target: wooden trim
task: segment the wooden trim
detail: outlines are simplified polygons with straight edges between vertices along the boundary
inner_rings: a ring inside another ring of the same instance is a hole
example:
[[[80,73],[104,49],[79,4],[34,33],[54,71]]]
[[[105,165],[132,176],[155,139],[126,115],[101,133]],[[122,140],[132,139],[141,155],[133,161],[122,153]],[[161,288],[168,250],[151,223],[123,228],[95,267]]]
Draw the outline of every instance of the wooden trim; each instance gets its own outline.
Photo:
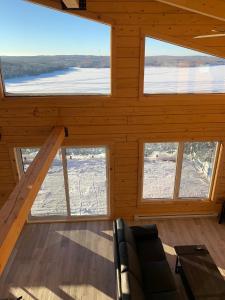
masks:
[[[180,183],[181,179],[182,165],[183,161],[184,143],[185,142],[179,142],[178,145],[177,155],[176,164],[175,182],[174,183],[174,191],[173,198],[174,200],[179,198]]]
[[[110,218],[112,214],[113,207],[112,206],[111,196],[112,190],[111,192],[112,182],[112,172],[111,168],[110,153],[109,149],[106,145],[106,174],[107,192],[107,217]]]
[[[215,153],[213,165],[212,173],[210,181],[208,196],[208,197],[212,202],[212,193],[213,187],[216,183],[216,180],[215,175],[218,164],[219,154],[220,147],[221,143],[219,142],[217,142]]]
[[[192,12],[196,13],[212,18],[222,21],[225,21],[225,5],[224,1],[218,0],[203,0],[199,1],[187,0],[156,0],[156,1],[170,5],[179,8]]]
[[[45,217],[33,217],[28,220],[29,225],[30,224],[43,223],[67,223],[72,222],[72,223],[76,222],[85,221],[85,222],[90,221],[100,221],[109,220],[112,218],[109,216],[104,216],[100,215],[90,216],[56,216],[52,215],[54,216],[49,216],[47,220]]]
[[[2,272],[6,264],[16,242],[20,234],[35,198],[47,173],[50,166],[54,158],[64,139],[64,127],[55,127],[41,149],[28,169],[27,172],[22,175],[20,182],[16,186],[6,202],[0,212],[0,273]]]
[[[223,164],[225,152],[224,151],[224,145],[222,142],[218,142],[216,153],[216,156],[214,162],[214,166],[211,181],[209,193],[209,197],[211,201],[215,202],[216,200],[216,193],[218,182],[219,174],[221,174],[221,168],[224,168]]]
[[[142,32],[144,31],[140,30],[140,58],[139,75],[139,99],[144,96],[144,77],[145,59],[145,45],[146,35]]]
[[[111,73],[110,71],[111,79],[110,77],[111,91],[110,96],[113,97],[117,96],[116,95],[116,75],[117,71],[116,60],[116,31],[114,26],[111,26],[111,40],[110,38],[111,43],[110,47],[111,51],[110,56],[110,65]]]
[[[139,143],[139,147],[138,164],[138,200],[137,205],[141,205],[143,202],[143,188],[144,180],[143,182],[144,176],[144,145],[146,142],[147,141],[140,140]]]
[[[22,165],[21,166],[22,162],[21,157],[19,155],[19,151],[21,151],[17,148],[8,147],[10,161],[11,163],[13,175],[16,183],[18,183],[20,179],[21,175],[20,169]],[[21,153],[20,154],[21,156]]]
[[[67,165],[66,150],[63,146],[61,149],[62,164],[63,168],[64,182],[64,184],[66,200],[67,212],[68,216],[71,216],[70,200],[69,193],[69,189],[68,174]]]

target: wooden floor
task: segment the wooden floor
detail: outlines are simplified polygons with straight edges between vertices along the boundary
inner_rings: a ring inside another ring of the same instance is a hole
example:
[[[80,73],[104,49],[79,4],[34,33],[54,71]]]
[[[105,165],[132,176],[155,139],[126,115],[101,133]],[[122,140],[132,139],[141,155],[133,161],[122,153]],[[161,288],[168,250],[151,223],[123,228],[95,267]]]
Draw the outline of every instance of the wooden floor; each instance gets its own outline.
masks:
[[[112,223],[103,221],[101,222],[92,222],[57,224],[32,224],[26,225],[10,260],[0,280],[0,299],[7,297],[11,299],[21,296],[25,299],[39,299],[43,300],[47,299],[82,300],[89,299],[87,300],[115,299],[115,283],[113,261],[112,232]],[[160,235],[171,267],[174,271],[175,260],[174,245],[185,244],[205,244],[208,248],[211,254],[224,277],[225,277],[225,225],[218,225],[216,219],[208,218],[196,219],[171,219],[154,221],[158,226]],[[174,275],[183,300],[186,298],[185,293],[179,275]]]

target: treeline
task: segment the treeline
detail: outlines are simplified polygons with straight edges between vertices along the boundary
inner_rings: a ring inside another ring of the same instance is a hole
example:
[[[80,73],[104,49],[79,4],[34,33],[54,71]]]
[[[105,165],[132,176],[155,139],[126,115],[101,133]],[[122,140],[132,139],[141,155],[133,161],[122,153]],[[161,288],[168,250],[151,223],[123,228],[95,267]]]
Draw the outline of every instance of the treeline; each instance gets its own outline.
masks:
[[[215,152],[217,143],[215,142],[188,142],[190,143],[185,143],[184,152],[184,154],[190,157],[191,159],[198,160],[205,162],[211,162]],[[146,143],[145,146],[145,152],[144,150],[145,157],[151,156],[154,152],[164,153],[171,154],[177,154],[178,148],[178,143]]]
[[[17,77],[37,75],[48,73],[56,71],[60,71],[67,70],[72,67],[83,68],[108,68],[110,65],[110,58],[107,56],[100,56],[78,55],[58,55],[54,56],[1,56],[1,66],[3,77],[6,79]]]
[[[148,56],[145,58],[145,66],[164,67],[191,67],[208,66],[212,66],[225,65],[225,59],[220,58],[211,56],[202,56],[198,55],[200,56],[150,56],[152,57]]]
[[[17,77],[37,75],[54,72],[55,71],[67,71],[70,67],[85,68],[106,68],[110,67],[110,56],[75,55],[56,55],[54,56],[1,56],[1,67],[2,73],[5,79],[8,79]],[[164,67],[188,67],[207,66],[225,65],[225,59],[208,56],[149,56],[145,58],[145,66]]]

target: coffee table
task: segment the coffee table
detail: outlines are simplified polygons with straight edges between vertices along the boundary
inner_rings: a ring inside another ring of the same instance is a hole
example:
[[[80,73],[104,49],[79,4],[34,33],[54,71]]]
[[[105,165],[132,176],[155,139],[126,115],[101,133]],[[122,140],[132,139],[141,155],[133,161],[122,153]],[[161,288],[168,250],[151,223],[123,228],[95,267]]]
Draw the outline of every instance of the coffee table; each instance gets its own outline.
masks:
[[[188,295],[190,299],[199,300],[225,300],[225,281],[209,253],[207,249],[204,245],[186,245],[182,246],[174,246],[177,256],[175,271],[176,273],[180,273],[181,276]]]

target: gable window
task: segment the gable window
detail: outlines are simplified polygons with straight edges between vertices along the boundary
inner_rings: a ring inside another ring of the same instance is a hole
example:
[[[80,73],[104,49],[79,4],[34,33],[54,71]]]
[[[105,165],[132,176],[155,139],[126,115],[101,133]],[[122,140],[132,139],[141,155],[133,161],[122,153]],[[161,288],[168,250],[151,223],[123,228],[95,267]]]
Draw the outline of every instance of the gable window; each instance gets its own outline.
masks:
[[[220,58],[195,51],[172,44],[164,42],[149,37],[145,37],[145,52],[144,75],[144,93],[146,94],[195,93],[225,93],[225,59]]]
[[[146,200],[175,199],[173,200],[184,199],[209,199],[214,175],[215,165],[219,144],[218,142],[182,142],[178,143],[144,143],[144,161],[142,179],[142,199]]]
[[[87,20],[76,16],[61,12],[20,0],[7,0],[0,3],[0,25],[3,29],[1,38],[7,42],[1,44],[0,54],[1,60],[1,70],[5,93],[7,95],[53,95],[96,94],[103,94],[107,95],[111,93],[110,45],[110,26],[93,21]]]
[[[40,218],[49,220],[49,218],[64,219],[75,217],[91,217],[95,216],[100,217],[108,216],[109,212],[108,197],[108,182],[107,147],[73,147],[71,148],[61,148],[56,155],[32,206],[29,219],[34,220]],[[17,148],[18,165],[20,166],[20,173],[26,172],[39,150],[39,148]]]

